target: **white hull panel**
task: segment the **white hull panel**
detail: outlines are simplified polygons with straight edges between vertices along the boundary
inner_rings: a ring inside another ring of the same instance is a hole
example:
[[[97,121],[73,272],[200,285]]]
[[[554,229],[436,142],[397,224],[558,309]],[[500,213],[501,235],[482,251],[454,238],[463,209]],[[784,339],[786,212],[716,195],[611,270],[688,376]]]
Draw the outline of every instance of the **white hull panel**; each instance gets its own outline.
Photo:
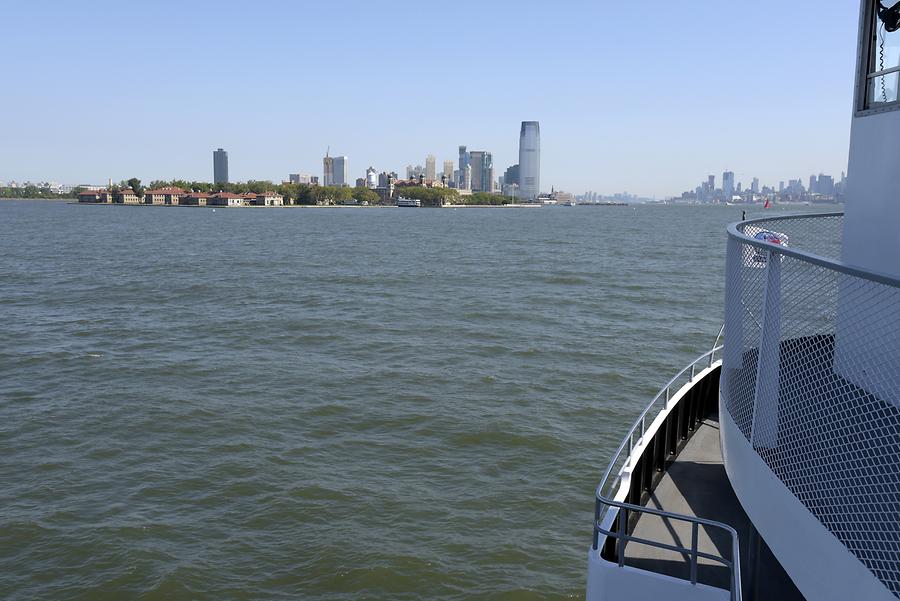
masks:
[[[588,572],[586,601],[651,601],[655,600],[676,601],[728,601],[732,595],[729,591],[701,584],[692,584],[688,581],[627,566],[619,567],[617,563],[607,561],[600,557],[600,550],[589,549],[588,558]]]

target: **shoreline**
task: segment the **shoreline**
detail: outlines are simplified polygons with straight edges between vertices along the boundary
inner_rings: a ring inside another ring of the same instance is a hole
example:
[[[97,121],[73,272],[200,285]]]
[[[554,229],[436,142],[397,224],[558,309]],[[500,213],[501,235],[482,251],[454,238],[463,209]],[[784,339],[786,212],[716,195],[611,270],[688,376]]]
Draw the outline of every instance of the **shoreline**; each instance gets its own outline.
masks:
[[[480,209],[494,208],[503,209],[518,209],[543,208],[541,204],[476,205],[444,205],[440,207],[399,207],[395,205],[297,205],[263,206],[249,205],[243,206],[209,205],[202,206],[194,205],[154,205],[142,203],[138,204],[110,203],[85,203],[70,199],[3,199],[24,201],[35,200],[50,200],[54,202],[64,201],[68,204],[82,206],[100,206],[178,208],[203,209],[386,209],[417,208],[430,209],[428,208],[445,209],[467,208]]]
[[[34,201],[57,202],[65,202],[69,204],[78,204],[77,198],[68,197],[60,198],[24,198],[4,197],[0,197],[0,202],[5,201]]]
[[[72,198],[22,198],[0,197],[0,202],[38,202],[63,203],[71,205],[96,206],[151,207],[168,207],[203,209],[353,209],[385,209],[414,208],[418,207],[398,207],[394,205],[286,205],[274,207],[256,206],[251,205],[238,207],[232,207],[220,205],[199,206],[195,205],[162,205],[107,203],[82,203]],[[665,206],[698,207],[713,206],[727,206],[733,208],[745,208],[762,207],[762,203],[723,205],[718,205],[707,203],[685,202],[650,202],[646,203],[589,203],[576,205],[580,207]],[[520,203],[504,205],[473,205],[457,204],[445,205],[441,207],[419,207],[417,208],[470,209],[526,209],[543,208],[544,205],[533,203]],[[781,202],[774,205],[789,208],[825,206],[843,206],[843,203],[825,203],[801,201],[797,202]]]

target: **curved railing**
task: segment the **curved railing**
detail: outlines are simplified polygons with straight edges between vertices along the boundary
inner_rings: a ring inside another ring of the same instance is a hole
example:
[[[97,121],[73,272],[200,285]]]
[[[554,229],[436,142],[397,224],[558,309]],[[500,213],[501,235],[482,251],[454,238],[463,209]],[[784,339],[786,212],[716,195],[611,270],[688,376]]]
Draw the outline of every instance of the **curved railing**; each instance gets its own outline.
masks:
[[[821,234],[821,232],[810,233],[810,237],[804,240],[799,234],[795,234],[788,239],[792,242],[787,245],[778,245],[755,238],[744,231],[753,225],[764,229],[777,229],[780,225],[796,223],[802,221],[809,222],[821,219],[834,219],[837,226],[834,232],[839,237],[841,233],[840,229],[843,212],[824,213],[787,215],[771,218],[758,218],[729,224],[727,228],[729,239],[736,239],[742,244],[750,245],[765,251],[774,251],[780,255],[794,258],[836,272],[895,287],[900,287],[900,279],[889,275],[848,265],[836,256],[831,258],[825,252],[814,252],[797,247],[794,240],[800,238],[806,245],[815,246],[818,241],[811,238]],[[837,237],[837,244],[832,245],[834,251],[840,251],[841,243]],[[790,233],[791,228],[783,228]]]
[[[723,409],[754,451],[796,499],[895,595],[900,595],[900,554],[884,552],[885,544],[894,548],[900,539],[900,325],[900,278],[848,264],[843,260],[843,213],[826,213],[755,219],[729,225],[725,299],[725,335],[720,388]]]
[[[690,380],[694,379],[696,372],[697,365],[706,363],[706,369],[714,364],[714,356],[722,350],[724,346],[718,345],[698,357],[674,376],[663,386],[637,418],[632,425],[622,442],[614,453],[606,470],[597,488],[597,498],[601,499],[611,492],[615,494],[622,477],[624,468],[628,466],[628,460],[632,459],[637,435],[637,445],[642,444],[646,429],[647,419],[656,408],[656,410],[652,417],[655,418],[657,414],[668,407],[657,407],[660,400],[664,399],[667,405],[671,397],[672,388],[686,373],[690,372]],[[610,480],[612,473],[621,460],[624,464],[618,470],[614,479]],[[627,445],[628,455],[622,455]],[[636,434],[640,430],[640,435]]]
[[[673,388],[689,373],[685,384],[694,383],[698,365],[703,370],[713,368],[722,346],[715,346],[680,371],[663,386],[652,400],[636,419],[614,454],[596,490],[593,541],[593,549],[597,550],[600,545],[600,535],[606,536],[613,541],[616,559],[621,567],[625,562],[624,547],[629,541],[683,554],[690,558],[690,579],[693,584],[697,584],[698,572],[698,559],[703,558],[719,563],[730,570],[732,600],[741,600],[739,540],[737,532],[730,526],[721,522],[656,509],[629,502],[619,497],[627,496],[627,490],[621,486],[624,477],[631,477],[633,469],[646,448],[644,439],[647,433],[648,419],[651,424],[662,414],[670,409]],[[651,515],[691,525],[690,547],[673,545],[630,535],[628,525],[630,518],[644,514]],[[698,535],[700,525],[723,530],[730,539],[731,559],[698,550]]]

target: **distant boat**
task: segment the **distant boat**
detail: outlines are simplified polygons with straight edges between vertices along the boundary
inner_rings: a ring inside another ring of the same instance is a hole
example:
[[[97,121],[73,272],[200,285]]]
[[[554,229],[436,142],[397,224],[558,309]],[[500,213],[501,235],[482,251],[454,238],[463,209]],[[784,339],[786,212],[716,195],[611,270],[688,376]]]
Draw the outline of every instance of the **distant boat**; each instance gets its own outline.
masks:
[[[397,201],[396,206],[399,207],[421,207],[421,200],[417,199],[408,199],[400,197]]]
[[[763,208],[766,209],[772,208],[771,207],[770,200],[767,198],[766,200]]]

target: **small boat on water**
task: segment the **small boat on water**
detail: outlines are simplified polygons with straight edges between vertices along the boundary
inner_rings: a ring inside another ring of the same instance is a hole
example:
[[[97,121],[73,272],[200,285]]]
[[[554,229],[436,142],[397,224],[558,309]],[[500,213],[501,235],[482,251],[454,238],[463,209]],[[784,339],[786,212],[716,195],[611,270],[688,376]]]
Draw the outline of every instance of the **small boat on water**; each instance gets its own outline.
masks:
[[[401,197],[397,199],[396,206],[399,207],[421,207],[421,200],[417,199],[409,199]]]

